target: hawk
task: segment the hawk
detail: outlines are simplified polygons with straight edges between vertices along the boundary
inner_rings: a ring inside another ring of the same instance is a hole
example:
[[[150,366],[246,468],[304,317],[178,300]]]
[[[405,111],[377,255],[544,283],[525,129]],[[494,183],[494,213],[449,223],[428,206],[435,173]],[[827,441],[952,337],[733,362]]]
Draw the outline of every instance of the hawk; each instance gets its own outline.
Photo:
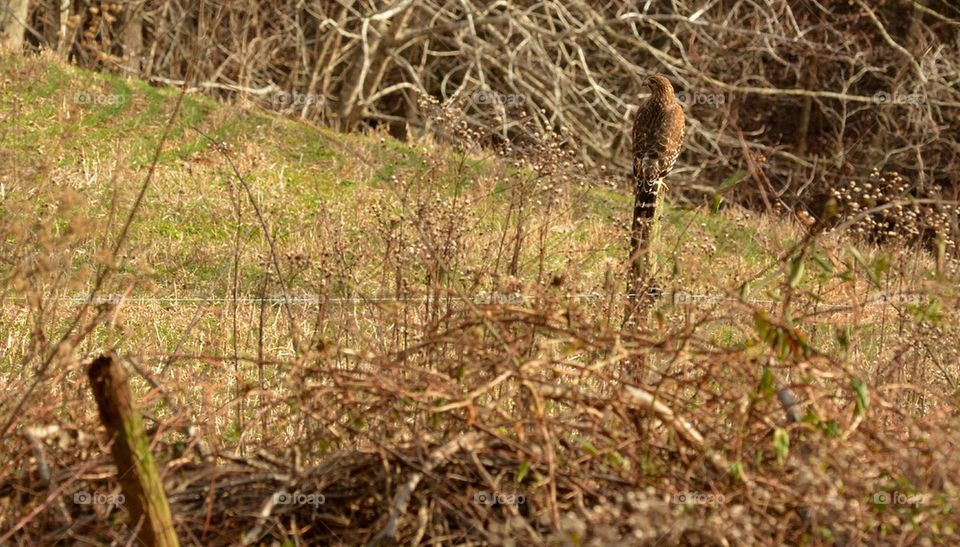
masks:
[[[646,83],[652,94],[638,109],[633,123],[633,171],[635,186],[635,203],[631,228],[631,269],[627,289],[632,305],[639,289],[646,287],[653,289],[653,282],[649,270],[651,242],[656,236],[658,222],[656,218],[662,193],[663,179],[673,166],[681,150],[684,132],[684,114],[669,80],[663,76],[658,75],[647,78]]]

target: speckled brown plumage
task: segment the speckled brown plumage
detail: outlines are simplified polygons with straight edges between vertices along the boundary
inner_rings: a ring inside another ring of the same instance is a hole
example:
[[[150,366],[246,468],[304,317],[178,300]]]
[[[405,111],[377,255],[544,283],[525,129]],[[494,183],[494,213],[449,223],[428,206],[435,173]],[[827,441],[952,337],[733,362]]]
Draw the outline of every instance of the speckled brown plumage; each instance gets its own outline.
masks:
[[[631,233],[631,274],[627,292],[633,295],[645,285],[653,286],[648,274],[648,256],[653,222],[663,179],[674,165],[682,148],[684,129],[684,113],[675,96],[671,83],[664,76],[651,76],[646,82],[651,91],[650,97],[639,106],[633,125],[633,170],[635,186],[635,203]]]
[[[679,103],[677,103],[671,83],[664,76],[653,76],[646,81],[651,90],[651,95],[639,108],[634,119],[633,132],[633,170],[636,183],[651,184],[662,179],[674,165],[681,149],[684,131],[684,113]]]

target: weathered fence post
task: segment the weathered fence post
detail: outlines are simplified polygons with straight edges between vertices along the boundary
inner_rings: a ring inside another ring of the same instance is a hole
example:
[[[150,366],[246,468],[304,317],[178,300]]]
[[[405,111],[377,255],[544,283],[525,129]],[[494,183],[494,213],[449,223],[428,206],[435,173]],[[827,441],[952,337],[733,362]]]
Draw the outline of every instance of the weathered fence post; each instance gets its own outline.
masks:
[[[170,510],[162,484],[149,449],[149,441],[144,432],[140,417],[133,407],[132,398],[127,380],[121,366],[115,362],[111,356],[100,356],[91,363],[87,372],[102,421],[112,442],[112,454],[117,466],[117,475],[124,494],[132,528],[139,526],[138,540],[149,547],[174,547],[178,545]]]

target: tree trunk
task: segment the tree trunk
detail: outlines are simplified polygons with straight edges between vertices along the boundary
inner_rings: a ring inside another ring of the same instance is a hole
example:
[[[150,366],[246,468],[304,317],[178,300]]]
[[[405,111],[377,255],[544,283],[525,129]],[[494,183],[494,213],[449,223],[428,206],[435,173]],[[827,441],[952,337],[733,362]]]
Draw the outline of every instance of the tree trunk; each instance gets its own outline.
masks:
[[[13,51],[18,52],[22,49],[26,27],[25,27],[28,14],[28,8],[29,0],[0,0],[0,47],[6,47]]]
[[[143,24],[144,2],[134,2],[125,5],[122,21],[122,27],[120,33],[120,43],[123,53],[123,62],[131,75],[140,75],[142,66],[143,40]]]

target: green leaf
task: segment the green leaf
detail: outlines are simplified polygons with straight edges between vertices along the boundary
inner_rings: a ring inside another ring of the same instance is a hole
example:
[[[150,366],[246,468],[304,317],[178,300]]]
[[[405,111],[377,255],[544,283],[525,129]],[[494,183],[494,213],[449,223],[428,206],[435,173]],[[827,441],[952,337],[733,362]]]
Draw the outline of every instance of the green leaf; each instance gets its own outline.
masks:
[[[789,454],[790,444],[790,437],[788,431],[782,428],[777,428],[774,433],[773,439],[773,443],[776,453],[778,462],[782,464],[786,459]]]
[[[736,462],[731,464],[729,472],[732,477],[738,480],[742,480],[744,476],[743,467],[740,462]]]
[[[865,414],[869,407],[869,397],[867,383],[862,380],[854,380],[852,386],[856,394],[856,414],[861,415]]]
[[[767,396],[771,396],[775,391],[775,380],[772,371],[767,367],[763,367],[762,370],[759,390],[762,395]]]
[[[607,462],[611,467],[623,469],[628,470],[630,469],[630,461],[625,459],[618,453],[614,452],[607,454],[605,458]]]
[[[711,207],[711,212],[716,215],[719,211],[720,207],[723,202],[723,197],[719,194],[714,194],[713,197]]]
[[[795,289],[799,284],[802,279],[804,271],[804,262],[802,256],[799,256],[791,262],[788,285],[791,289]]]
[[[529,462],[525,460],[521,462],[515,478],[515,482],[522,483],[523,479],[527,476],[530,466]]]
[[[779,359],[784,360],[791,355],[791,337],[786,331],[778,327],[776,331],[776,340],[775,347]]]
[[[762,313],[758,313],[754,315],[754,321],[758,336],[763,341],[769,343],[771,339],[771,333],[773,330],[772,326]]]
[[[599,450],[588,440],[580,437],[579,442],[580,446],[585,450],[592,456],[596,456],[599,455]]]
[[[718,193],[723,193],[732,188],[741,182],[747,175],[747,171],[743,170],[737,170],[720,184],[718,189]]]
[[[852,246],[848,246],[848,251],[850,255],[854,258],[856,262],[865,267],[867,266],[867,262],[864,258],[856,248]]]
[[[891,267],[891,261],[889,256],[885,254],[878,256],[876,260],[872,263],[872,268],[875,274],[878,278],[889,271]]]
[[[804,423],[814,426],[820,426],[821,422],[820,418],[816,412],[813,408],[808,408],[806,413],[801,421]]]
[[[858,250],[852,246],[848,246],[848,251],[858,264],[862,266],[870,282],[877,288],[881,288],[882,284],[881,279],[884,273],[889,270],[890,266],[889,258],[884,255],[879,256],[873,263],[868,263]]]
[[[832,274],[834,270],[833,265],[824,257],[818,254],[814,256],[814,260],[823,271],[828,274]]]

